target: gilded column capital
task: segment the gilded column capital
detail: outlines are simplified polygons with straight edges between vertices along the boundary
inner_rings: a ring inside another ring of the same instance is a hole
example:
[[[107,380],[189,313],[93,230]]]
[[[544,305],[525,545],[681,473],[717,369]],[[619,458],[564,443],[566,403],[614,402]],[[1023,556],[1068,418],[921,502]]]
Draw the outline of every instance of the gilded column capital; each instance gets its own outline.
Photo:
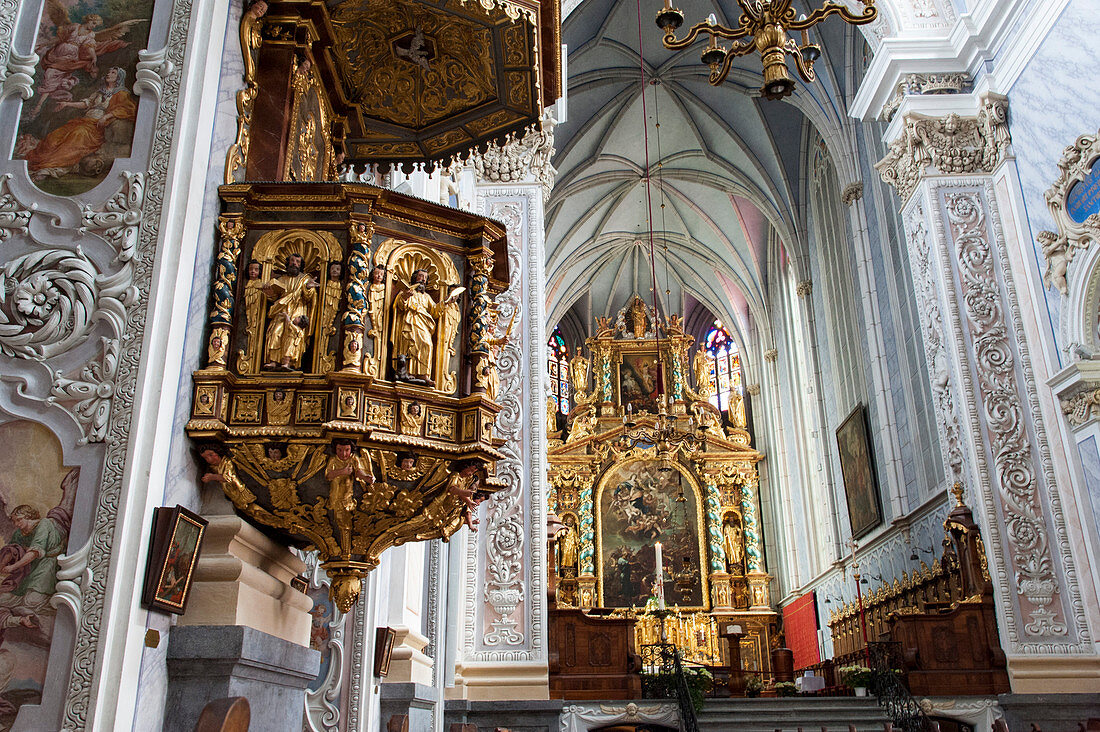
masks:
[[[474,276],[480,276],[488,278],[492,272],[494,264],[494,259],[492,253],[486,253],[482,254],[472,255],[467,258]]]
[[[908,199],[921,179],[928,175],[962,175],[978,173],[991,173],[1006,157],[1011,140],[1007,123],[1007,99],[998,95],[983,96],[981,108],[975,116],[961,116],[953,112],[940,118],[910,112],[903,119],[904,130],[891,144],[884,158],[875,165],[883,181],[893,186],[903,200]]]

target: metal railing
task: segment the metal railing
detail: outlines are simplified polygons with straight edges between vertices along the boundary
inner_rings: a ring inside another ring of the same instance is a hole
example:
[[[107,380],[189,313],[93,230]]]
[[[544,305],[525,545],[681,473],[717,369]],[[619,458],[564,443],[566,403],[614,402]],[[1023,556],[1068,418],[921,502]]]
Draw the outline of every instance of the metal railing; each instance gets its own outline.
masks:
[[[694,704],[678,650],[673,644],[666,643],[646,644],[641,647],[642,667],[642,697],[649,699],[676,699],[680,717],[680,727],[682,732],[698,732],[698,724]]]
[[[934,725],[913,697],[900,675],[901,661],[900,644],[893,642],[870,642],[868,646],[870,666],[872,673],[870,689],[893,722],[894,728],[902,732],[927,732],[934,729]]]

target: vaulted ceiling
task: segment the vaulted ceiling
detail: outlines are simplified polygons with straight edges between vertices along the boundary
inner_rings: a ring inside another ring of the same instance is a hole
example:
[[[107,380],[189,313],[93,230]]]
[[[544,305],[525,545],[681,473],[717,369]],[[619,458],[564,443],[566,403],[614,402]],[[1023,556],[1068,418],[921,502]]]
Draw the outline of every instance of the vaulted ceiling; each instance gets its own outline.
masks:
[[[661,307],[678,313],[698,301],[744,338],[751,322],[767,323],[767,263],[776,237],[789,247],[797,243],[800,224],[798,168],[807,119],[824,124],[837,117],[826,57],[819,64],[819,84],[799,86],[790,103],[759,100],[760,64],[755,54],[739,61],[722,87],[711,87],[699,56],[702,44],[678,53],[664,49],[652,16],[658,4],[647,0],[641,7],[641,40],[639,45],[639,9],[635,0],[583,0],[564,21],[563,39],[568,49],[568,120],[555,129],[557,181],[547,212],[548,323],[556,324],[582,302],[593,316],[614,314],[634,292],[651,299],[647,211],[651,205]],[[734,23],[740,12],[733,0],[687,0],[679,3],[690,23],[715,13],[720,22]],[[651,178],[651,202],[646,200],[646,134]],[[841,47],[846,43],[842,22],[832,31]],[[644,111],[649,124],[644,125],[640,65],[645,65]]]

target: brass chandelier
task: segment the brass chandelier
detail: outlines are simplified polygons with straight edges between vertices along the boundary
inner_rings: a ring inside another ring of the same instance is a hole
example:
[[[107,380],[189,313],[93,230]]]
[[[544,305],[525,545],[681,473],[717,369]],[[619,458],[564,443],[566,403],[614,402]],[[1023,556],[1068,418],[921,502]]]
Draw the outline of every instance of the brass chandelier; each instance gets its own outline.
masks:
[[[855,14],[839,3],[829,0],[809,14],[797,16],[790,0],[737,0],[743,12],[736,27],[731,28],[718,24],[713,13],[705,20],[692,26],[684,38],[677,39],[675,33],[684,23],[684,12],[671,6],[671,0],[664,0],[664,7],[656,15],[657,26],[664,31],[663,46],[675,50],[689,47],[703,33],[709,34],[709,44],[700,57],[710,68],[709,82],[717,86],[726,79],[734,58],[758,51],[762,60],[764,81],[761,92],[766,99],[780,99],[790,95],[795,87],[787,66],[786,55],[793,56],[800,76],[807,82],[815,81],[814,64],[821,54],[820,46],[809,42],[808,30],[834,13],[853,26],[872,22],[878,16],[872,0],[860,0],[864,7],[862,14]],[[718,45],[718,38],[735,41],[729,48]],[[801,43],[787,35],[792,31],[801,31]]]
[[[637,447],[644,448],[651,445],[655,448],[658,460],[658,471],[663,472],[671,472],[678,453],[682,451],[687,456],[696,452],[706,444],[705,434],[697,435],[690,431],[682,431],[677,428],[675,418],[668,414],[666,397],[663,391],[658,396],[658,412],[652,425],[638,424],[630,411],[623,413],[623,423],[624,429],[618,440],[620,449],[627,450]]]

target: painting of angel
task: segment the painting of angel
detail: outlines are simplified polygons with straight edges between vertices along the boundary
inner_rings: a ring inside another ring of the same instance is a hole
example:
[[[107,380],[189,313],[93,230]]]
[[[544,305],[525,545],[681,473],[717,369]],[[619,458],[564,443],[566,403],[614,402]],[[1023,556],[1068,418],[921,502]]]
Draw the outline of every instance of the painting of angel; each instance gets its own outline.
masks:
[[[61,195],[79,194],[95,186],[107,173],[114,159],[130,155],[137,104],[131,89],[136,71],[137,54],[147,41],[152,0],[48,0],[36,42],[36,51],[42,60],[37,70],[33,97],[24,104],[14,157],[26,160],[32,180],[44,190]]]
[[[0,583],[0,731],[10,730],[20,705],[40,704],[57,612],[50,602],[57,590],[59,559],[67,547],[80,473],[79,468],[64,466],[60,441],[48,428],[33,422],[19,420],[0,425],[0,441],[9,448],[0,457]]]

